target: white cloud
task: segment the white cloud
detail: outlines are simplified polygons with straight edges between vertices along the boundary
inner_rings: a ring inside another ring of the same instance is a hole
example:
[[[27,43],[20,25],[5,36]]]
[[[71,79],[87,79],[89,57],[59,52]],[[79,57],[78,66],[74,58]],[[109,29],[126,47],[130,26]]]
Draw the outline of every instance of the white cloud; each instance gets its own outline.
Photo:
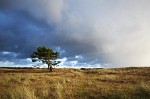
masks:
[[[30,58],[26,58],[28,59],[13,59],[13,61],[0,61],[0,67],[34,67],[32,66],[36,63],[32,63]]]
[[[12,52],[3,51],[2,53],[3,55],[7,55],[11,53]]]
[[[0,61],[0,66],[3,67],[10,67],[14,66],[14,62],[4,61]]]
[[[20,54],[13,52],[3,51],[1,52],[0,53],[1,55],[5,56],[9,56],[15,58]]]
[[[149,66],[150,64],[150,47],[149,43],[150,39],[150,28],[149,30],[150,22],[150,18],[149,20],[150,14],[149,10],[150,8],[149,4],[150,2],[147,0],[132,0],[121,1],[117,0],[113,1],[106,0],[98,1],[100,0],[96,0],[94,1],[76,1],[76,4],[78,4],[78,9],[74,6],[69,8],[74,12],[74,13],[79,15],[82,20],[83,23],[75,23],[78,27],[82,27],[81,29],[79,28],[76,30],[71,34],[73,38],[77,39],[78,41],[82,41],[89,42],[89,44],[93,44],[93,46],[97,49],[96,53],[104,58],[105,62],[106,63],[111,64],[112,67],[131,66]],[[90,29],[90,31],[84,34],[83,29],[83,24],[86,25],[86,30]],[[75,19],[78,17],[74,18]]]
[[[75,58],[78,59],[82,59],[84,58],[80,55],[75,55]]]

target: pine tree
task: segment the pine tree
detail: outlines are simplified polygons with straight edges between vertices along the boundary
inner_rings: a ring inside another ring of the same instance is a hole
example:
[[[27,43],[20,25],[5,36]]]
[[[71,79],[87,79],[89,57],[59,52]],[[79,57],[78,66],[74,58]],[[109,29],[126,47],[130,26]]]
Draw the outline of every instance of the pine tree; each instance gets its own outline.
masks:
[[[49,69],[51,73],[52,71],[53,66],[55,66],[59,64],[60,62],[61,61],[56,61],[56,60],[59,56],[59,52],[55,52],[50,48],[44,46],[42,47],[38,47],[36,52],[33,52],[31,56],[32,60],[32,62],[38,62],[36,61],[42,62],[48,65],[48,69]]]

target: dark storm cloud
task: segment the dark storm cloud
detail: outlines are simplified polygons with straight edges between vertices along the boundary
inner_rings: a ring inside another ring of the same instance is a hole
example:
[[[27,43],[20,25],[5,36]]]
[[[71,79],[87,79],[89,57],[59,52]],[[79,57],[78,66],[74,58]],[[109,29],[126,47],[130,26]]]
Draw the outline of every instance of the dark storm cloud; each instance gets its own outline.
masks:
[[[67,29],[63,25],[68,23],[63,23],[51,22],[51,20],[42,19],[35,16],[34,16],[32,12],[26,8],[23,8],[18,5],[22,4],[21,2],[16,3],[16,4],[6,0],[2,0],[0,3],[0,28],[0,50],[1,52],[5,51],[15,53],[18,55],[14,57],[10,54],[12,53],[1,55],[0,54],[1,60],[3,59],[13,61],[14,58],[19,59],[24,58],[28,58],[33,51],[39,46],[46,46],[54,48],[52,49],[57,49],[57,47],[60,47],[62,51],[63,50],[66,52],[62,54],[61,53],[61,57],[67,57],[69,61],[70,60],[74,60],[75,59],[75,55],[79,55],[86,56],[92,54],[93,50],[93,46],[85,41],[79,40],[70,34],[70,32],[74,32],[71,27]],[[86,60],[81,60],[77,60],[81,62],[86,62]],[[94,58],[89,59],[87,58],[90,62]],[[54,18],[49,18],[52,19]]]
[[[37,35],[33,33],[35,32],[39,32],[40,34],[40,29],[38,29],[38,27],[42,27],[37,25],[42,23],[38,23],[38,24],[34,22],[36,20],[32,20],[27,14],[23,16],[21,15],[24,13],[20,12],[22,13],[16,12],[10,12],[8,13],[7,11],[7,14],[3,13],[0,14],[2,15],[9,18],[9,21],[7,18],[2,20],[0,20],[1,22],[0,36],[1,42],[1,48],[0,50],[12,51],[17,52],[23,50],[25,48],[27,48],[28,39],[30,38],[30,39],[34,37],[35,35],[35,39]],[[5,24],[7,25],[2,25]]]

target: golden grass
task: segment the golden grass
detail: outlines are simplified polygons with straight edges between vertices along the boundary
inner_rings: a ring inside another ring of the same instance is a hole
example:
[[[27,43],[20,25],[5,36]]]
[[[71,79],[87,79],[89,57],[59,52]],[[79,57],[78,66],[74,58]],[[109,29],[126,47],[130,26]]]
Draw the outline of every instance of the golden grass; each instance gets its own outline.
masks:
[[[150,97],[150,68],[148,67],[144,67],[142,68],[131,68],[109,69],[66,69],[68,68],[62,69],[56,69],[55,68],[53,72],[50,72],[46,69],[14,69],[0,68],[0,99],[149,99]]]

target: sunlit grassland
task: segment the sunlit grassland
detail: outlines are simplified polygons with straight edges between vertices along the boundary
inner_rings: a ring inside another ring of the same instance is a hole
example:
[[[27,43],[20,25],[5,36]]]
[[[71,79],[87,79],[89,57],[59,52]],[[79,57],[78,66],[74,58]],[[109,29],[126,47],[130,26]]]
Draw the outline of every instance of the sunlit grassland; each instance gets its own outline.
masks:
[[[66,69],[68,68],[60,69],[56,69],[55,68],[53,72],[50,72],[46,69],[16,69],[0,68],[0,99],[150,99],[150,68],[148,67],[145,67],[141,68],[131,68],[109,69]]]

